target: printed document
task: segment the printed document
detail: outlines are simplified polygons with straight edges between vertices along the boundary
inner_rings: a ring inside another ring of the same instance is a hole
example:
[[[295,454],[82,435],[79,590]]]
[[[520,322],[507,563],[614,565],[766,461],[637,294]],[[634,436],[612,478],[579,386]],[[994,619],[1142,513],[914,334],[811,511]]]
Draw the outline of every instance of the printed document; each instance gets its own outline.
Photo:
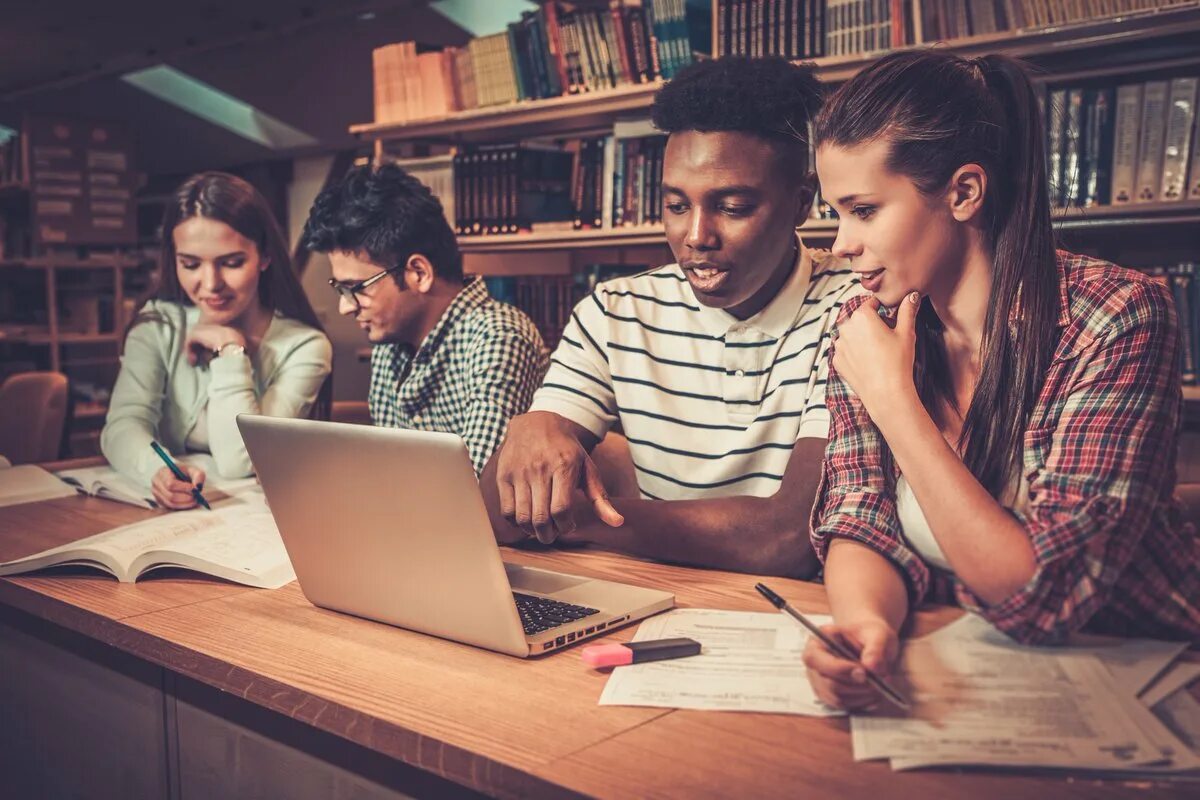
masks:
[[[842,713],[819,702],[811,689],[801,657],[809,634],[794,620],[781,614],[700,609],[677,609],[642,622],[632,641],[685,637],[701,642],[702,654],[692,657],[616,667],[609,679],[599,701],[601,705],[643,706],[713,710],[769,712],[831,717]],[[809,618],[817,625],[829,624],[830,617],[814,615]]]

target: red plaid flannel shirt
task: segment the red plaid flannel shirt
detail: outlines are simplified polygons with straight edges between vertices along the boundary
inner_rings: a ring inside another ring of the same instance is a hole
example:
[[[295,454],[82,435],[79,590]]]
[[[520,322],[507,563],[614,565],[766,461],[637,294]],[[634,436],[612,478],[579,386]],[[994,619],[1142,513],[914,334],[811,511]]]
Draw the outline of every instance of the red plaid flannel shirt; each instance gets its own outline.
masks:
[[[1173,496],[1182,397],[1179,377],[1180,335],[1170,291],[1144,275],[1091,258],[1058,251],[1060,337],[1048,373],[1023,435],[1022,465],[1031,496],[1027,515],[1015,514],[1031,538],[1037,567],[1029,583],[1001,602],[988,607],[955,577],[926,564],[905,542],[881,463],[883,438],[852,391],[831,367],[826,394],[832,428],[811,525],[813,545],[823,562],[832,538],[845,537],[871,547],[889,560],[905,578],[912,608],[924,601],[959,602],[1019,641],[1050,644],[1081,628],[1112,633],[1200,641],[1200,541]],[[867,297],[849,300],[839,318],[844,321]]]

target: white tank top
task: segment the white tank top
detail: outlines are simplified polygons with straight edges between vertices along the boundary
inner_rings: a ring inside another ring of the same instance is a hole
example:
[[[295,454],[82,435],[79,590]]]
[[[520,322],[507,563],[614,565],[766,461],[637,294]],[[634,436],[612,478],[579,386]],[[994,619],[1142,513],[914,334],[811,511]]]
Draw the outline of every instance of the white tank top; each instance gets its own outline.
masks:
[[[905,478],[901,475],[896,482],[896,506],[902,534],[910,548],[924,561],[945,571],[953,573],[954,571],[944,555],[927,522],[926,518]],[[1002,498],[1002,505],[1026,515],[1029,505],[1029,488],[1023,474],[1019,473],[1016,480],[1009,485]]]

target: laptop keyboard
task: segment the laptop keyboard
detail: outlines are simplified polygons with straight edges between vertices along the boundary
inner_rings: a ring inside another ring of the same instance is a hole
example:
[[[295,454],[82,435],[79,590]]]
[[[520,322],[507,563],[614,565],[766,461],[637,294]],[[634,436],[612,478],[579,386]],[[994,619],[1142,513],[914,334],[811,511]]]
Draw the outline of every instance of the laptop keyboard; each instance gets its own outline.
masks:
[[[513,595],[526,635],[533,635],[599,613],[597,609],[514,592]]]

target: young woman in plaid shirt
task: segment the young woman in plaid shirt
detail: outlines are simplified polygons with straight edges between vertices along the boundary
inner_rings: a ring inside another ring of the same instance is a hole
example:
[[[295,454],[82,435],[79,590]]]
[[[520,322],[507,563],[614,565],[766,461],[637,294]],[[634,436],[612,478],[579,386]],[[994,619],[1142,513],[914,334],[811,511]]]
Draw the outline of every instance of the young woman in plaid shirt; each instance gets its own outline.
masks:
[[[1054,249],[1038,98],[1020,63],[999,55],[968,59],[943,52],[919,50],[885,57],[842,86],[817,120],[817,167],[824,193],[842,216],[833,254],[848,258],[872,295],[853,299],[841,311],[826,396],[832,423],[823,476],[812,517],[813,544],[823,561],[836,632],[860,649],[862,665],[887,674],[899,651],[898,634],[912,607],[929,599],[959,602],[1022,643],[1053,643],[1080,629],[1200,641],[1200,544],[1172,497],[1180,411],[1179,332],[1169,292],[1140,273]],[[804,655],[817,695],[833,705],[856,708],[878,700],[859,667],[812,642]],[[895,307],[888,322],[878,312]]]

